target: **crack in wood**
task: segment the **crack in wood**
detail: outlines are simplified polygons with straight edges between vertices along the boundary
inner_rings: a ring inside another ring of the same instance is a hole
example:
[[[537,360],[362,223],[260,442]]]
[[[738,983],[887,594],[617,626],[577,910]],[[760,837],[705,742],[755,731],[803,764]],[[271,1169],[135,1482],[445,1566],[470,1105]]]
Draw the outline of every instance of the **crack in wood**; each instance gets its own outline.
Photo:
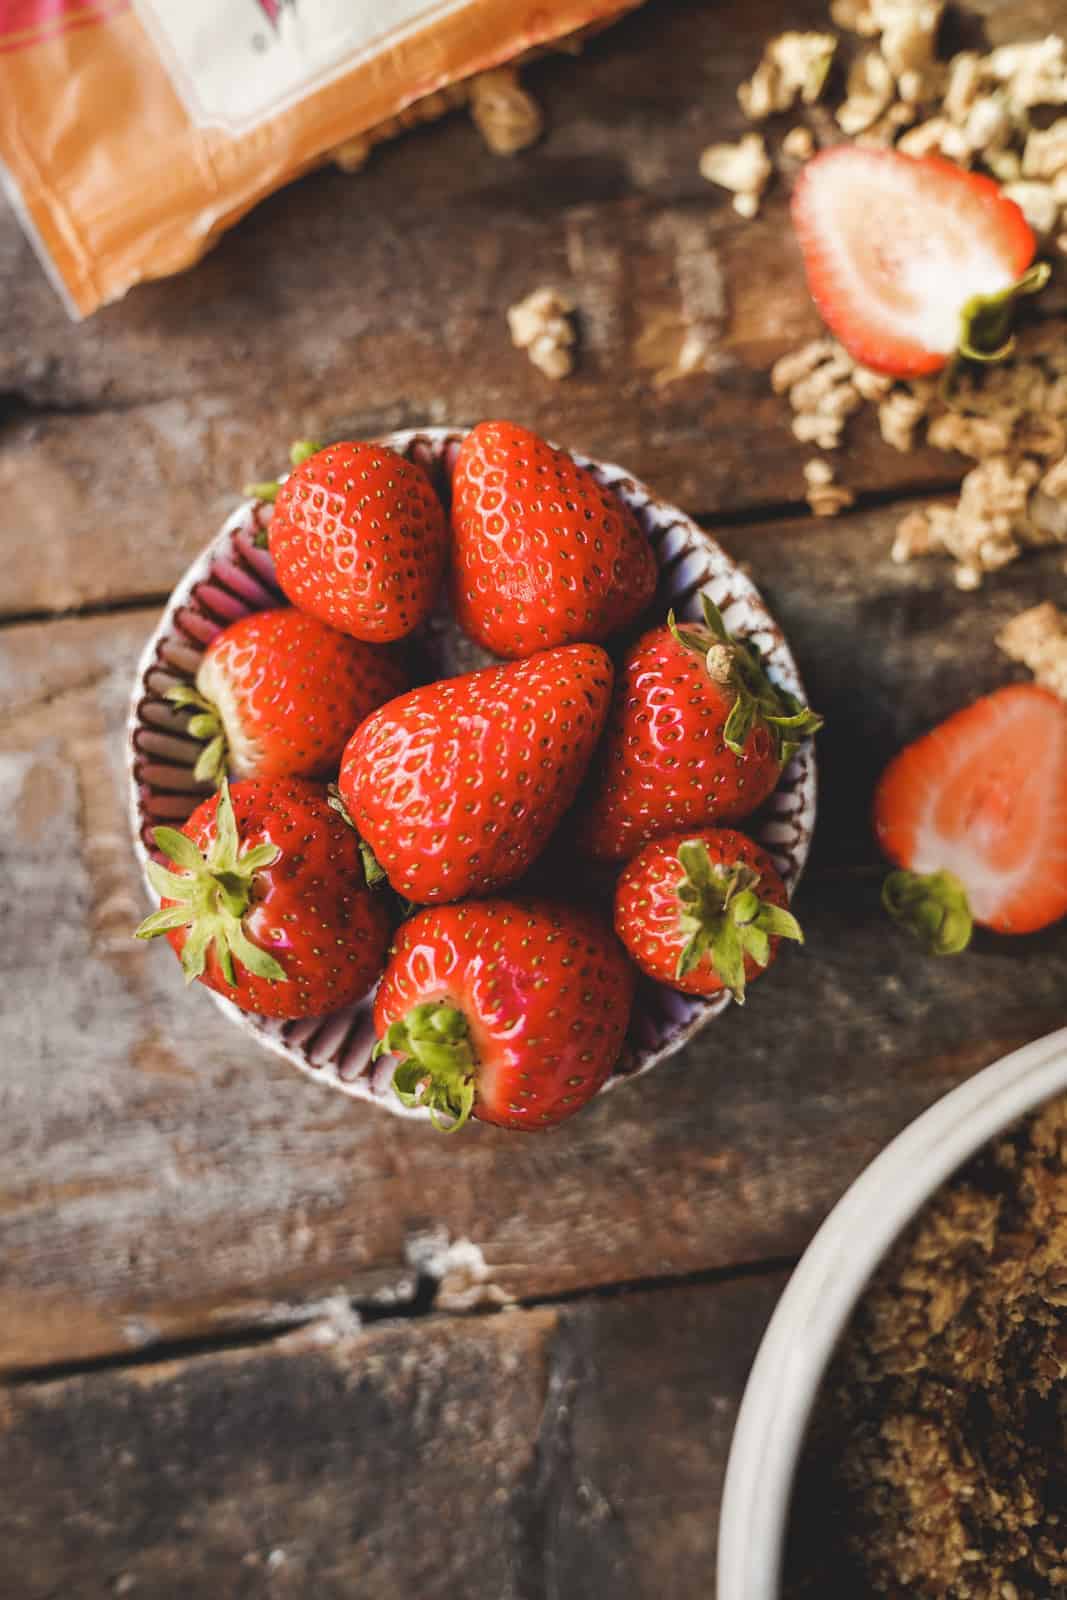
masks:
[[[506,1309],[510,1313],[528,1313],[674,1290],[716,1287],[788,1272],[797,1265],[798,1256],[790,1255],[689,1272],[582,1286],[555,1293],[520,1298],[502,1308],[486,1303],[443,1311],[436,1305],[440,1280],[431,1272],[417,1272],[406,1296],[390,1301],[343,1299],[353,1319],[363,1326],[411,1321],[486,1318]],[[161,1340],[138,1351],[116,1351],[83,1359],[9,1368],[0,1379],[0,1389],[52,1384],[76,1377],[163,1366],[176,1361],[277,1345],[323,1321],[321,1302],[312,1302],[302,1314],[298,1308],[268,1324],[243,1324],[218,1334]]]

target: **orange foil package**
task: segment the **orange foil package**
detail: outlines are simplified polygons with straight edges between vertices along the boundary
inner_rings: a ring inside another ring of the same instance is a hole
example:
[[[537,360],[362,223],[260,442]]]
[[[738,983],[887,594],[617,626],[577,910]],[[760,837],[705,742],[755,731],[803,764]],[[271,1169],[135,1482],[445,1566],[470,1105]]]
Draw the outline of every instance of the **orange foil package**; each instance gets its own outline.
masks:
[[[0,171],[11,199],[71,314],[78,317],[122,296],[135,282],[174,273],[198,259],[222,232],[265,195],[323,160],[335,147],[383,124],[433,93],[616,15],[640,0],[0,0]]]

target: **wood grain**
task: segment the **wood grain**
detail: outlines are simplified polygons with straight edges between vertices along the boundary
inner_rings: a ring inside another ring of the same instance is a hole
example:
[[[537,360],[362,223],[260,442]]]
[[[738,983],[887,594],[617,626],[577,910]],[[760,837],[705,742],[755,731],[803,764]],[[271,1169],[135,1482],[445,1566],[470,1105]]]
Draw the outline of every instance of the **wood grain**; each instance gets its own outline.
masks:
[[[748,1365],[782,1280],[776,1277],[477,1318],[433,1318],[360,1330],[328,1323],[266,1347],[30,1387],[10,1393],[0,1413],[0,1456],[8,1489],[0,1506],[6,1600],[148,1596],[153,1600],[314,1594],[324,1600],[374,1600],[409,1594],[424,1600],[594,1600],[705,1593],[714,1564],[716,1511],[728,1438]]]
[[[727,542],[750,566],[786,627],[824,715],[821,818],[812,868],[797,905],[809,937],[804,952],[787,952],[742,1012],[726,1014],[685,1055],[606,1098],[551,1138],[524,1140],[479,1127],[455,1142],[317,1088],[235,1034],[202,991],[186,992],[168,949],[134,946],[128,935],[144,910],[123,818],[122,725],[128,682],[151,612],[13,627],[0,631],[0,687],[15,710],[0,723],[0,790],[11,827],[0,843],[0,899],[21,909],[0,942],[1,1058],[16,1064],[0,1083],[0,1365],[16,1367],[137,1349],[155,1341],[311,1317],[324,1297],[410,1297],[420,1268],[444,1273],[443,1305],[465,1297],[469,1286],[443,1252],[444,1241],[472,1240],[498,1296],[524,1299],[616,1281],[670,1276],[796,1253],[845,1185],[895,1132],[941,1093],[1002,1052],[1065,1021],[1067,927],[1015,942],[981,937],[967,956],[931,963],[883,920],[867,819],[872,778],[901,739],[1014,672],[991,644],[996,622],[1060,584],[1058,553],[1018,563],[982,596],[960,596],[937,561],[903,570],[886,559],[895,511],[874,509],[832,523],[784,522],[728,530]]]
[[[787,405],[769,393],[766,373],[776,356],[820,330],[807,296],[779,184],[755,224],[741,222],[724,192],[701,181],[696,162],[706,143],[744,131],[734,91],[784,17],[780,0],[703,4],[659,0],[592,42],[581,60],[553,57],[530,70],[549,114],[545,142],[507,163],[489,153],[464,115],[382,149],[357,177],[324,170],[274,196],[235,228],[194,272],[141,288],[80,326],[70,325],[9,211],[0,211],[0,272],[15,338],[0,356],[0,535],[6,562],[0,616],[46,614],[163,594],[215,530],[245,480],[275,473],[293,436],[369,435],[395,427],[508,414],[604,459],[621,461],[661,492],[698,513],[737,513],[801,500],[801,465],[813,452],[791,438]],[[577,300],[582,360],[574,378],[552,385],[508,342],[505,308],[544,281],[569,289]],[[926,449],[904,457],[883,444],[867,415],[852,424],[843,475],[861,491],[900,491],[955,481],[963,461]],[[645,337],[667,317],[703,327],[711,340],[708,371],[659,387]],[[1059,13],[1056,0],[985,6],[993,39],[1040,33]],[[824,22],[821,0],[790,5],[789,26]]]
[[[725,193],[700,179],[696,161],[707,142],[743,131],[734,91],[780,19],[781,5],[665,3],[639,13],[590,44],[584,60],[549,59],[532,70],[550,117],[545,143],[508,163],[489,155],[464,116],[384,150],[356,178],[325,170],[275,196],[246,218],[193,273],[139,289],[79,327],[69,324],[9,213],[0,216],[0,273],[20,337],[0,350],[0,391],[9,421],[0,438],[0,545],[8,558],[0,614],[47,613],[164,593],[215,529],[244,480],[275,472],[293,436],[365,435],[404,425],[512,415],[574,446],[625,464],[695,512],[738,511],[801,500],[801,464],[812,452],[791,438],[787,406],[770,394],[765,373],[777,355],[817,332],[779,188],[755,224],[737,218]],[[557,385],[542,377],[508,341],[505,308],[544,281],[570,289],[578,302],[582,360],[576,376]],[[869,491],[948,482],[963,464],[931,450],[905,457],[881,444],[869,417],[856,424],[846,463],[848,480]],[[704,327],[710,340],[709,370],[659,388],[646,337],[666,316]],[[821,20],[822,4],[810,0],[790,9],[791,24]]]

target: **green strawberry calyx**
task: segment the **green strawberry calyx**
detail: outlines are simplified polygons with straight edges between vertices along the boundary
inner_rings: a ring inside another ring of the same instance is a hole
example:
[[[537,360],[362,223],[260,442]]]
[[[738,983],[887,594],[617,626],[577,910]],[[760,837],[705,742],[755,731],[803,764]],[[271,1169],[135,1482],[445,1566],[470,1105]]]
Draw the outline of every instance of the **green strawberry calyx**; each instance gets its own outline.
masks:
[[[783,908],[759,898],[760,874],[742,861],[727,867],[712,866],[705,842],[694,838],[680,844],[677,857],[684,874],[676,890],[680,911],[680,927],[686,941],[677,961],[676,978],[684,977],[704,960],[709,960],[718,977],[740,1005],[745,1001],[745,959],[748,955],[763,969],[770,960],[770,938],[787,938],[803,943],[803,934],[795,917]]]
[[[918,939],[929,955],[950,955],[959,953],[968,947],[973,930],[973,919],[964,886],[954,874],[944,870],[922,875],[905,869],[889,873],[883,886],[882,903],[887,912]]]
[[[246,498],[272,503],[276,498],[283,480],[267,480],[245,483],[242,492]],[[298,467],[321,449],[321,445],[311,440],[304,439],[295,441],[291,444],[289,452],[290,462],[294,468]]]
[[[469,1119],[475,1098],[474,1077],[476,1066],[465,1013],[446,1000],[416,1003],[402,1020],[392,1022],[373,1050],[372,1059],[388,1053],[401,1057],[393,1077],[394,1090],[404,1106],[427,1108],[434,1126],[444,1132],[458,1132]]]
[[[968,299],[962,308],[957,355],[972,361],[986,363],[1002,361],[1013,352],[1015,342],[1011,327],[1017,302],[1022,297],[1039,293],[1049,281],[1051,269],[1047,262],[1038,262],[1031,266],[1020,278],[1003,290],[992,294],[977,294]]]
[[[377,859],[372,848],[363,838],[359,836],[359,847],[365,882],[368,888],[374,889],[386,881],[386,873]],[[358,830],[348,810],[337,783],[330,783],[327,787],[327,803],[358,836]]]
[[[250,847],[241,846],[226,778],[220,782],[215,821],[216,835],[205,855],[188,835],[167,826],[152,830],[156,845],[181,871],[173,871],[152,860],[145,869],[153,888],[164,899],[172,902],[146,918],[135,932],[138,938],[149,939],[179,928],[189,929],[180,956],[187,984],[203,975],[208,951],[212,946],[227,984],[236,984],[235,959],[253,976],[273,981],[286,980],[285,970],[270,953],[253,943],[245,933],[242,920],[251,902],[255,874],[279,858],[280,849],[269,841]]]
[[[228,771],[228,748],[224,729],[217,707],[196,689],[188,685],[178,685],[167,691],[165,698],[180,708],[194,708],[194,714],[186,725],[189,736],[205,742],[194,768],[194,777],[199,781],[209,781],[218,786]]]
[[[824,720],[789,692],[771,683],[757,648],[751,641],[734,637],[728,631],[717,607],[706,593],[702,595],[703,626],[678,626],[673,611],[668,614],[668,626],[676,641],[703,659],[709,677],[724,688],[734,690],[735,698],[722,735],[728,748],[736,755],[743,755],[745,743],[754,724],[762,720],[774,737],[777,761],[784,767],[800,747],[803,741],[820,729]]]

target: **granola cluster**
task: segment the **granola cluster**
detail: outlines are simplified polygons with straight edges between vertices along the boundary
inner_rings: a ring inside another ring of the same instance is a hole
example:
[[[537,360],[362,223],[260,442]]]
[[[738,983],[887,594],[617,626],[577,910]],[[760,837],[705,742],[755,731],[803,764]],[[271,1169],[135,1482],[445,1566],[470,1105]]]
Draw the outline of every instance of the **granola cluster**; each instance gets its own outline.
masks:
[[[945,0],[830,0],[832,23],[865,41],[844,73],[834,67],[843,43],[833,32],[787,32],[770,41],[756,70],[737,92],[742,111],[755,123],[779,113],[815,107],[814,125],[796,124],[771,153],[763,133],[748,133],[737,146],[714,146],[701,161],[703,175],[732,189],[741,215],[753,215],[777,168],[785,171],[812,154],[817,145],[845,135],[859,145],[890,146],[915,155],[939,153],[962,166],[978,166],[994,174],[1046,244],[1067,254],[1067,115],[1055,116],[1055,108],[1067,105],[1067,40],[1056,35],[983,53],[966,49],[947,59],[937,53]],[[1015,356],[1003,365],[963,378],[948,399],[939,380],[896,381],[862,368],[830,337],[819,338],[780,359],[771,372],[773,388],[790,399],[794,437],[828,452],[842,444],[848,419],[868,404],[876,407],[881,435],[895,449],[908,452],[923,443],[973,459],[956,503],[934,503],[902,518],[891,553],[898,562],[937,553],[951,557],[958,586],[970,590],[1032,545],[1067,544],[1067,342],[1062,325],[1045,323],[1022,334]],[[820,495],[823,515],[851,503],[836,483],[834,496]],[[807,490],[825,488],[806,471]],[[844,92],[828,104],[835,81]]]
[[[1067,616],[1051,602],[1046,602],[1018,614],[998,632],[996,643],[1004,653],[1030,670],[1037,682],[1067,700]]]
[[[508,309],[507,317],[512,343],[516,348],[525,349],[530,361],[549,378],[559,381],[573,371],[576,335],[572,317],[576,306],[570,298],[552,287],[542,286]]]
[[[497,155],[512,156],[536,142],[543,132],[543,115],[537,100],[522,86],[516,66],[502,66],[423,95],[399,113],[336,147],[329,154],[333,163],[348,174],[364,168],[375,146],[412,128],[437,120],[465,105],[489,149]],[[556,49],[564,49],[567,41],[560,41]]]
[[[851,490],[836,481],[832,465],[821,458],[814,458],[805,464],[804,473],[806,484],[805,498],[813,514],[819,517],[827,517],[836,515],[853,504],[855,497]]]

